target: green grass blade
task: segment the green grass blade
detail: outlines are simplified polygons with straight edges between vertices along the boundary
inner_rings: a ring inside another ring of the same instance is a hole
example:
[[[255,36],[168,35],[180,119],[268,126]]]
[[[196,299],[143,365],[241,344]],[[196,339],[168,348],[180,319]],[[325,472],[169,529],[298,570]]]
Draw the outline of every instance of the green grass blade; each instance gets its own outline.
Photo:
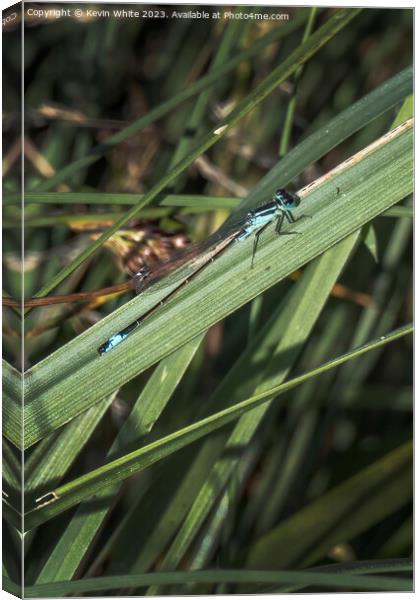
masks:
[[[48,486],[57,485],[84,447],[114,398],[115,394],[96,404],[82,415],[69,423],[52,442],[45,449],[43,442],[49,442],[48,438],[42,441],[35,449],[29,459],[25,461],[25,493],[29,496],[35,492],[39,496],[46,492]]]
[[[310,135],[294,148],[269,171],[258,183],[254,188],[250,200],[246,200],[244,204],[248,209],[251,202],[260,201],[269,195],[275,187],[285,186],[297,176],[303,172],[306,167],[320,158],[343,141],[404,99],[412,91],[413,81],[413,74],[412,67],[409,67],[353,104]]]
[[[2,441],[3,473],[3,481],[4,491],[9,495],[16,494],[16,501],[21,493],[22,471],[21,457],[14,452],[7,440],[3,437]]]
[[[293,95],[290,99],[288,105],[279,148],[279,155],[282,157],[286,155],[288,150],[291,136],[294,116],[296,107],[297,99],[298,82],[302,75],[303,67],[300,67],[295,73],[293,79],[293,87],[294,85]],[[313,6],[310,10],[302,39],[303,44],[312,32],[314,25],[317,12],[317,8]]]
[[[220,80],[213,88],[202,91],[197,99],[193,108],[188,116],[188,120],[185,124],[184,131],[171,158],[169,168],[173,167],[187,155],[192,145],[193,140],[204,130],[206,124],[205,119],[210,99],[219,91],[220,85]],[[239,20],[231,22],[227,25],[209,68],[209,75],[229,60],[228,59],[234,47],[244,30],[244,23]],[[182,179],[178,178],[174,188],[178,190],[182,188]]]
[[[323,572],[338,573],[345,572],[353,574],[372,574],[383,573],[389,575],[393,573],[409,573],[412,578],[413,570],[413,562],[411,558],[406,559],[400,559],[365,561],[337,563],[309,569],[310,572]],[[301,589],[305,586],[297,584],[290,586],[283,586],[274,588],[270,585],[270,589],[259,590],[259,593],[274,593],[281,594],[293,592]]]
[[[19,598],[23,596],[25,588],[21,585],[16,583],[11,579],[7,576],[3,574],[2,579],[3,586],[3,590],[10,594],[15,596]]]
[[[39,524],[105,488],[110,484],[128,477],[134,473],[149,466],[181,448],[237,419],[248,411],[267,402],[270,397],[282,394],[313,377],[323,373],[363,354],[411,333],[413,329],[412,325],[408,325],[335,359],[316,369],[239,403],[165,437],[145,447],[125,455],[47,494],[38,508],[31,510],[25,517],[25,525],[29,529]]]
[[[68,204],[72,205],[77,204],[96,205],[109,204],[134,205],[144,198],[145,194],[97,192],[47,192],[43,193],[29,192],[24,195],[27,203],[58,204]],[[159,206],[178,207],[190,207],[199,209],[203,203],[208,210],[214,210],[222,208],[231,209],[237,207],[241,200],[240,198],[232,197],[223,197],[209,196],[198,194],[163,194],[159,201]]]
[[[397,206],[391,208],[383,213],[383,216],[397,218],[403,217],[404,218],[413,218],[413,208],[410,206]]]
[[[334,544],[350,540],[382,519],[391,514],[410,500],[412,491],[412,443],[408,442],[386,455],[328,492],[285,521],[255,542],[248,552],[247,568],[252,569],[261,567],[284,568],[292,564],[307,566],[322,558]],[[281,552],[287,546],[288,552]],[[345,518],[351,513],[351,519]]]
[[[23,419],[22,402],[23,380],[22,374],[11,366],[7,361],[3,360],[2,371],[3,398],[2,409],[2,413],[3,433],[7,439],[13,443],[19,449],[22,445],[22,439],[23,433],[22,429]]]
[[[277,583],[295,583],[299,581],[300,585],[334,587],[358,590],[393,591],[412,591],[413,587],[412,581],[404,578],[388,577],[370,575],[334,574],[305,571],[247,571],[237,570],[227,571],[220,569],[212,571],[199,571],[168,573],[151,573],[135,575],[124,575],[101,577],[70,582],[61,582],[25,587],[25,597],[61,597],[68,594],[77,594],[88,592],[108,591],[149,585],[156,583],[163,585],[194,583]]]

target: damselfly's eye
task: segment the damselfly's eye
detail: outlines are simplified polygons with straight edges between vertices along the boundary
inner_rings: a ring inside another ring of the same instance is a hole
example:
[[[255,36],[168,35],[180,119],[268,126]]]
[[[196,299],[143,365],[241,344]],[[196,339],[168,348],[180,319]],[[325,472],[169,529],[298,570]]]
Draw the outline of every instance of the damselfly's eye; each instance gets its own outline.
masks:
[[[146,278],[150,273],[150,270],[145,267],[141,267],[133,276],[140,280],[142,280]]]
[[[278,189],[275,193],[275,199],[279,202],[284,206],[288,208],[294,208],[300,205],[300,198],[296,195],[291,193],[284,189]]]

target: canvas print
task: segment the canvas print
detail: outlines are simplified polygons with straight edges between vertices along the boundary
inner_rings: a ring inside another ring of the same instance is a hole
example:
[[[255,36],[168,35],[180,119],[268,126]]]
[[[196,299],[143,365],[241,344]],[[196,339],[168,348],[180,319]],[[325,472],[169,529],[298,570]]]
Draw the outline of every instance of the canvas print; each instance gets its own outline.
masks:
[[[24,2],[3,9],[3,589],[17,597],[190,596],[412,591],[413,182],[413,8],[194,4]]]

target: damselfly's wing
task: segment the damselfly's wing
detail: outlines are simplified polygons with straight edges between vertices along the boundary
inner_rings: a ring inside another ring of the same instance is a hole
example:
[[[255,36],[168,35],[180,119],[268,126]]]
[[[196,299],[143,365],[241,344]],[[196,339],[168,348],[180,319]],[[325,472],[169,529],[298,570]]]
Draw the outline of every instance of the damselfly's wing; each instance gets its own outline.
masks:
[[[229,231],[217,232],[204,241],[192,244],[186,248],[175,252],[171,258],[153,271],[143,268],[133,276],[133,283],[137,294],[142,292],[153,284],[179,269],[185,270],[185,279],[189,278],[206,264],[210,262],[230,244],[234,239],[238,232],[238,228],[229,228]]]
[[[139,270],[133,277],[134,288],[135,288],[137,294],[142,292],[153,283],[161,279],[167,275],[173,272],[182,266],[187,266],[200,252],[200,243],[193,243],[187,247],[173,252],[170,259],[161,263],[160,265],[153,269],[149,269],[144,267]]]

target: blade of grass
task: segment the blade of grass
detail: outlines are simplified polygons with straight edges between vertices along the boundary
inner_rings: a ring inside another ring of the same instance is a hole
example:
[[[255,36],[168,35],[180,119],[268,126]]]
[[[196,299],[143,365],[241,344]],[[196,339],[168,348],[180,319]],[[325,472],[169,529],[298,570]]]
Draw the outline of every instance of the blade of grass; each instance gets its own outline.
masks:
[[[307,166],[319,159],[350,136],[403,100],[412,91],[413,81],[413,73],[411,66],[398,74],[350,106],[306,138],[295,147],[270,170],[258,183],[253,189],[251,197],[240,206],[247,209],[251,208],[251,202],[260,202],[270,194],[274,188],[285,186],[305,170]]]
[[[398,573],[410,573],[412,578],[413,567],[413,563],[412,559],[394,559],[392,560],[362,561],[341,563],[321,566],[308,569],[311,572],[332,572],[337,573],[346,572],[354,574],[370,574],[383,573],[387,574]],[[288,593],[301,590],[304,586],[298,584],[291,586],[284,586],[274,589],[271,585],[271,589],[259,590],[260,593]]]
[[[319,410],[317,397],[319,398],[327,387],[329,379],[335,375],[332,370],[329,375],[324,375],[321,381],[315,379],[300,387],[293,396],[293,402],[288,409],[287,416],[282,432],[272,450],[272,454],[267,468],[263,470],[260,476],[260,482],[250,500],[241,520],[243,528],[248,531],[252,528],[254,536],[258,536],[267,531],[275,521],[276,515],[281,514],[282,502],[287,497],[293,477],[298,471],[316,422],[316,416]],[[348,306],[341,305],[328,315],[328,323],[317,338],[307,345],[302,360],[303,364],[314,367],[324,361],[343,347],[340,341],[345,330],[345,323],[349,317]],[[293,431],[296,426],[298,431]]]
[[[391,208],[384,212],[382,216],[390,217],[395,218],[413,218],[413,208],[410,206],[397,206]]]
[[[25,464],[25,492],[29,497],[35,493],[39,496],[46,492],[47,488],[58,484],[84,447],[116,395],[115,393],[103,401],[96,404],[82,415],[70,422],[49,445],[47,449],[42,445],[45,440],[49,442],[48,437],[39,444]]]
[[[220,79],[211,89],[207,89],[201,92],[189,116],[182,135],[172,156],[169,168],[173,167],[187,155],[192,145],[193,140],[202,132],[205,126],[204,119],[207,111],[207,107],[212,96],[215,96],[216,91],[220,91],[221,84]],[[244,22],[238,21],[229,22],[224,31],[223,35],[209,69],[209,74],[215,71],[227,61],[238,39],[240,39],[244,29]],[[181,189],[185,174],[172,185],[175,187],[174,191]]]
[[[340,484],[279,525],[254,543],[247,553],[246,568],[254,569],[264,565],[264,568],[286,568],[291,565],[307,566],[322,558],[335,543],[349,541],[407,503],[411,499],[412,469],[412,442],[407,442]],[[282,552],[283,548],[288,548],[288,553]]]
[[[411,553],[412,551],[414,532],[413,516],[411,514],[402,524],[386,541],[380,550],[380,555],[383,557],[391,557],[400,555],[403,552]]]
[[[154,583],[164,584],[207,583],[219,583],[223,582],[238,583],[294,583],[299,580],[300,585],[311,586],[342,587],[351,589],[383,591],[411,591],[413,586],[412,581],[404,578],[374,576],[370,575],[332,574],[307,571],[250,571],[238,570],[226,571],[220,569],[213,571],[202,571],[167,573],[151,573],[135,575],[122,575],[67,582],[65,581],[25,587],[25,597],[61,597],[67,594],[77,594],[88,592],[107,591],[148,585]]]
[[[23,385],[23,378],[22,374],[11,366],[7,361],[3,360],[2,367],[3,403],[2,404],[2,414],[3,434],[17,447],[21,449],[23,433],[22,427],[23,423],[22,399]]]
[[[14,494],[14,499],[13,503],[17,503],[21,493],[22,471],[21,457],[16,455],[7,440],[3,438],[2,441],[3,479],[4,492],[5,492],[9,495]]]
[[[303,73],[303,67],[300,67],[295,73],[293,77],[293,84],[294,86],[293,95],[290,99],[288,105],[279,148],[279,154],[281,158],[286,155],[288,150],[291,136],[294,115],[296,107],[298,83]],[[317,8],[313,6],[310,10],[305,28],[302,39],[302,43],[304,43],[312,32],[314,26]]]
[[[2,578],[3,588],[6,592],[10,594],[19,598],[23,597],[24,591],[27,588],[24,588],[23,584],[18,584],[8,577],[7,575],[3,574]]]
[[[137,203],[144,198],[145,194],[122,193],[86,192],[55,192],[43,193],[27,192],[25,198],[27,203],[39,203],[46,204],[50,203],[59,204],[85,204],[89,205],[104,204],[111,204],[132,205]],[[159,207],[187,207],[199,209],[203,205],[209,210],[214,210],[222,208],[231,209],[237,207],[241,201],[241,198],[231,197],[207,196],[199,194],[162,194],[159,201]]]
[[[308,380],[376,348],[409,334],[413,331],[412,325],[408,325],[330,361],[318,368],[252,397],[165,437],[145,447],[125,455],[48,493],[37,508],[30,510],[25,517],[25,525],[29,529],[39,524],[105,488],[114,482],[120,481],[160,460],[166,456],[237,419],[248,411],[262,404],[266,403],[268,398],[282,394]]]

